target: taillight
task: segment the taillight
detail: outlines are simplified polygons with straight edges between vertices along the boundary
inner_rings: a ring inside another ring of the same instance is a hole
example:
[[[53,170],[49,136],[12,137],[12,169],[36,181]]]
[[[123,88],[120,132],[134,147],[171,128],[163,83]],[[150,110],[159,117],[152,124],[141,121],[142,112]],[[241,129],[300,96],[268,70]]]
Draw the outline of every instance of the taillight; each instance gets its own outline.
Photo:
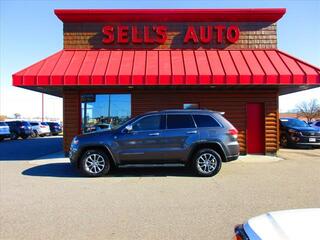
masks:
[[[238,234],[234,236],[232,240],[243,240],[243,238],[239,235]]]
[[[46,126],[41,125],[40,128],[46,128]]]
[[[229,128],[228,133],[235,138],[239,137],[238,136],[238,130],[234,128],[231,129],[230,130]]]

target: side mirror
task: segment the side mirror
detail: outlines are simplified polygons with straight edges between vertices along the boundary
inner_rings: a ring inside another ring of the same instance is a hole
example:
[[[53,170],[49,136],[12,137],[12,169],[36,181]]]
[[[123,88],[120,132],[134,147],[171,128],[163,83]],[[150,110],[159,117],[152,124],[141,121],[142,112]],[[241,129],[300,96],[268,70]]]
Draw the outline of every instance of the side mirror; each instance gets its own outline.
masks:
[[[133,128],[134,127],[130,124],[125,127],[127,133],[128,133],[132,132]]]

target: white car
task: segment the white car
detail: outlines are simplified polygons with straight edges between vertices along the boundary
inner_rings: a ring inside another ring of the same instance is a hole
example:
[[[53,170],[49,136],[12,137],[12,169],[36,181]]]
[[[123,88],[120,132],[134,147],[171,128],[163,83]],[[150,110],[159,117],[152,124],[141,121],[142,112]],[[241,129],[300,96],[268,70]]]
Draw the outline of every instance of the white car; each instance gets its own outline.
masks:
[[[32,127],[33,132],[32,137],[33,137],[42,136],[40,137],[46,136],[51,134],[49,125],[47,123],[43,122],[39,122],[33,121],[35,122],[30,122],[30,123]]]
[[[235,235],[234,239],[239,240],[311,240],[320,239],[319,229],[320,225],[320,208],[312,208],[310,209],[302,209],[286,210],[274,212],[270,212],[250,219],[245,223],[236,227],[235,231],[236,237]]]
[[[8,125],[4,122],[0,122],[0,141],[1,141],[5,138],[10,138],[11,134],[10,133],[10,129]]]
[[[320,131],[320,120],[317,120],[313,122],[309,124],[309,125],[319,131]]]

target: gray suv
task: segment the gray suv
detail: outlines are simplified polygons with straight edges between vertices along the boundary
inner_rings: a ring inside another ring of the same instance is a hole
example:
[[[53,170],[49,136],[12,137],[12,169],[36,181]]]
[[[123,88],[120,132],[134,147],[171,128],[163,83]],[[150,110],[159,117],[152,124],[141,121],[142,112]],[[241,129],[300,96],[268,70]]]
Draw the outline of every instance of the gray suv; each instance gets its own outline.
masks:
[[[207,110],[162,110],[164,111],[150,112],[138,116],[128,121],[116,129],[86,134],[75,137],[72,141],[69,154],[71,163],[85,175],[95,177],[104,175],[108,173],[111,167],[116,166],[130,164],[137,164],[182,163],[192,168],[197,175],[202,176],[213,176],[219,172],[223,161],[227,161],[236,160],[239,155],[239,145],[237,139],[237,131],[234,126],[223,117],[221,113]]]

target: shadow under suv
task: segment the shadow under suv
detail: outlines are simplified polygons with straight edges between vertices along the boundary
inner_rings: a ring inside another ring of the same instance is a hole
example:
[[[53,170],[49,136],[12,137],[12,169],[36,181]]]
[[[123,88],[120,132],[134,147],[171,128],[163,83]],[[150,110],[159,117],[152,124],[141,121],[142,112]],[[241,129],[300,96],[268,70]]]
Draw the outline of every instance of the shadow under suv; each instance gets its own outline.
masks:
[[[236,160],[239,155],[239,145],[237,139],[237,135],[238,131],[218,112],[206,110],[163,110],[165,111],[151,112],[140,115],[128,121],[116,129],[80,135],[75,137],[72,141],[69,154],[70,160],[73,165],[82,171],[84,175],[93,177],[105,175],[109,172],[111,166],[116,166],[129,164],[182,163],[192,168],[198,176],[212,176],[218,173],[221,167],[222,161],[227,161]]]

